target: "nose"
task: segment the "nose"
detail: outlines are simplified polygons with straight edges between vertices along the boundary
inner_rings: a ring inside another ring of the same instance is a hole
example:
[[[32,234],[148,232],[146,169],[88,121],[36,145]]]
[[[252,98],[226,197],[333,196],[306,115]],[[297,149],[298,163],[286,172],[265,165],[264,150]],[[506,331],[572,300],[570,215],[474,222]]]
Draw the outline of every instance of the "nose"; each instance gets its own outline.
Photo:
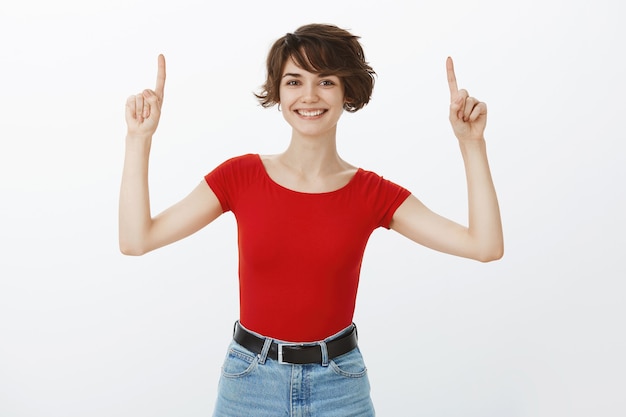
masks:
[[[318,101],[319,99],[317,92],[317,86],[313,84],[309,84],[304,86],[302,93],[301,101],[304,103],[313,103]]]

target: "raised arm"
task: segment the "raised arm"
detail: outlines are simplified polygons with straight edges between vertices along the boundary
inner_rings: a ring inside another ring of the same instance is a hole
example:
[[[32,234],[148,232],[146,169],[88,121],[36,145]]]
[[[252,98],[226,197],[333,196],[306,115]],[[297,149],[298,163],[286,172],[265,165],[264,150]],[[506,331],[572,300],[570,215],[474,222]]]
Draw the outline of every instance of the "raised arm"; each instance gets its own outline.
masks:
[[[455,135],[457,137],[464,163],[468,190],[468,226],[462,226],[431,211],[414,196],[410,196],[396,211],[391,224],[391,228],[420,244],[442,252],[486,262],[501,258],[504,250],[502,228],[498,202],[488,162],[484,133],[487,116],[487,108],[485,104],[470,96],[467,91],[458,89],[452,58],[447,58],[446,67],[451,102],[449,118]]]
[[[220,215],[222,211],[219,201],[208,185],[203,181],[186,197],[154,218],[151,214],[149,195],[148,178],[149,155],[153,136],[159,123],[164,94],[166,74],[165,58],[159,54],[156,86],[154,90],[146,90],[127,99],[125,113],[127,128],[124,165],[119,200],[119,243],[121,252],[128,255],[140,255],[183,238],[197,231]]]

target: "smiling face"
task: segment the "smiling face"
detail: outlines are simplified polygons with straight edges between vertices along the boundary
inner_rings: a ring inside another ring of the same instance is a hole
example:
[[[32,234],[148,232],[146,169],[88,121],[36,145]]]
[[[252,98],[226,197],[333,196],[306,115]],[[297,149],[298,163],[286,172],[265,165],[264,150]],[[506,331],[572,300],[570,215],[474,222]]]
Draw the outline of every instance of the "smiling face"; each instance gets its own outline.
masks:
[[[281,102],[279,97],[286,63],[293,60],[297,66],[309,72],[325,74],[332,74],[340,78],[345,99],[343,105],[345,111],[356,112],[369,103],[374,85],[375,72],[366,60],[358,37],[345,30],[333,25],[321,24],[310,24],[299,27],[294,33],[288,33],[274,42],[267,56],[267,77],[259,92],[254,94],[264,108],[273,106]]]
[[[344,100],[344,87],[340,78],[334,75],[312,73],[299,67],[292,59],[288,59],[283,69],[279,92],[280,102],[283,116],[293,129],[293,133],[305,137],[318,137],[330,134],[334,135],[338,121],[343,113]]]

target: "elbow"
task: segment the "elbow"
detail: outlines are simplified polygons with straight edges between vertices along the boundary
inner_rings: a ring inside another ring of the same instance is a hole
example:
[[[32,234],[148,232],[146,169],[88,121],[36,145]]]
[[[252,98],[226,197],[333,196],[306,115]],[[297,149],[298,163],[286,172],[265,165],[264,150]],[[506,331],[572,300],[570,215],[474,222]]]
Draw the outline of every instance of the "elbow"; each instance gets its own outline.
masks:
[[[148,252],[145,248],[139,245],[124,241],[120,240],[119,245],[120,252],[124,255],[131,256],[139,256],[143,255]]]
[[[487,250],[481,251],[475,259],[482,263],[486,263],[496,261],[502,258],[504,254],[504,249],[503,245],[498,245],[498,246],[491,248]]]
[[[128,248],[120,248],[120,252],[124,255],[129,256],[140,256],[144,254],[145,254],[145,252]]]

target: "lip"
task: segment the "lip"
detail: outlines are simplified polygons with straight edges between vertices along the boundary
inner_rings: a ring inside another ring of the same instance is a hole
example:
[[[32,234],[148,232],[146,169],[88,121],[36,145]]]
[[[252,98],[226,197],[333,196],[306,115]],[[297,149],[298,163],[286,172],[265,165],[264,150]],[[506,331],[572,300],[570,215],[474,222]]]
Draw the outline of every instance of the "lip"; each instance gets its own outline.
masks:
[[[297,109],[293,111],[299,116],[299,117],[307,119],[315,119],[321,117],[329,110],[325,109],[315,108],[317,109]]]

